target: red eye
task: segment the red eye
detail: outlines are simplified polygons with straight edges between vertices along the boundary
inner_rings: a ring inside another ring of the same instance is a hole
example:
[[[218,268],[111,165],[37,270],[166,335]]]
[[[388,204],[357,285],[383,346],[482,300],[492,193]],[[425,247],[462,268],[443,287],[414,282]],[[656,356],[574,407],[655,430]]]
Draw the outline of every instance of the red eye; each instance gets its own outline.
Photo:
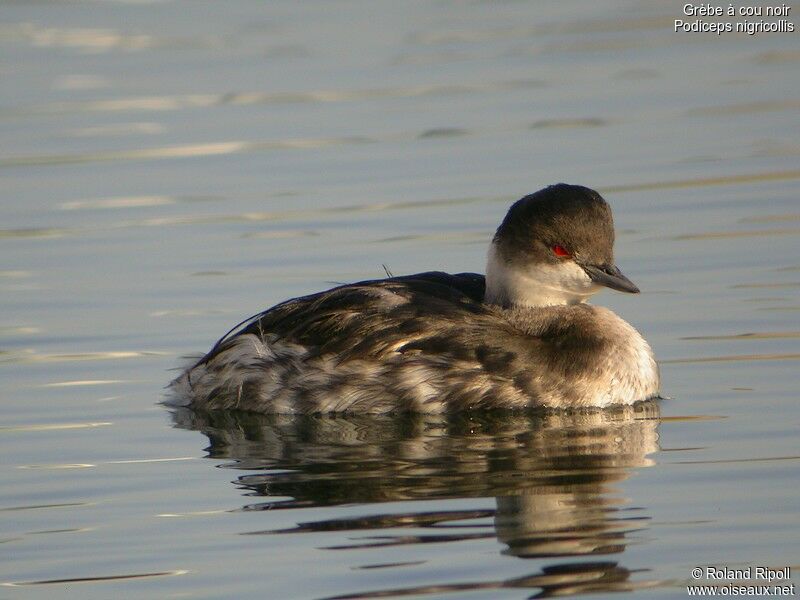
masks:
[[[554,245],[552,248],[553,253],[557,256],[561,258],[567,258],[571,256],[571,255],[563,246],[559,245]]]

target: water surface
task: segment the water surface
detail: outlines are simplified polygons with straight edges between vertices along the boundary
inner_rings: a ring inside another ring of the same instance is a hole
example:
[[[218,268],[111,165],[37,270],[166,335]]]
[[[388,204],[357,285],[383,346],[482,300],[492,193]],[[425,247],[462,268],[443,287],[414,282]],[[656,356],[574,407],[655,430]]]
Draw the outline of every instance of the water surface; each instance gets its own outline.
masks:
[[[386,597],[505,598],[631,591],[652,597],[682,597],[694,565],[798,567],[798,367],[800,58],[796,34],[727,35],[675,34],[671,28],[683,2],[258,3],[238,2],[11,2],[0,5],[0,256],[0,530],[3,597],[274,598]],[[348,281],[427,270],[482,271],[486,244],[510,201],[558,180],[599,188],[615,209],[618,263],[644,292],[636,298],[605,292],[596,298],[642,330],[661,362],[664,401],[634,410],[568,415],[467,415],[446,419],[428,417],[280,419],[243,415],[170,413],[158,404],[183,355],[204,351],[236,322],[278,301]]]

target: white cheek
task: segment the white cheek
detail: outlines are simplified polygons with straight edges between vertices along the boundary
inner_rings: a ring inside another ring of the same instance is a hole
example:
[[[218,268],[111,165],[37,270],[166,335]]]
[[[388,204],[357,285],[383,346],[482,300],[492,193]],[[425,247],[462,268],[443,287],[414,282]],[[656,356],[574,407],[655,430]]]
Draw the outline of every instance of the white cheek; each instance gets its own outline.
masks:
[[[571,261],[564,261],[558,264],[548,265],[539,265],[529,268],[524,275],[526,280],[530,282],[529,293],[535,296],[544,296],[552,298],[551,302],[568,304],[585,301],[590,296],[598,291],[600,287],[592,281],[582,268]]]
[[[560,304],[572,304],[585,301],[601,288],[590,279],[583,269],[569,259],[552,264],[529,265],[521,268],[508,264],[499,257],[494,246],[490,250],[487,267],[487,301],[501,303],[508,302],[519,305],[538,306]]]
[[[531,270],[531,275],[535,278],[542,280],[556,288],[579,293],[589,293],[598,287],[590,278],[584,270],[572,261],[565,260],[559,264],[551,265],[541,265]]]

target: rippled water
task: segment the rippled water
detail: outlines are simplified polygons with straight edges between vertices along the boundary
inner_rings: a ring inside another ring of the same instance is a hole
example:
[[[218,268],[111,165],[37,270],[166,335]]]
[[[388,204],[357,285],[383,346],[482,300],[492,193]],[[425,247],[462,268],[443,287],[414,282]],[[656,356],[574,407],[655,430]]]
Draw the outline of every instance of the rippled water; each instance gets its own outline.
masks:
[[[792,566],[799,569],[797,376],[800,302],[800,167],[800,52],[796,34],[724,35],[671,33],[683,2],[604,2],[276,3],[240,2],[8,2],[0,5],[0,412],[0,582],[3,597],[274,598],[387,597],[510,598],[635,590],[653,597],[684,597],[692,566]],[[638,298],[605,293],[596,299],[634,323],[651,342],[661,362],[665,401],[631,410],[574,415],[473,414],[450,418],[271,418],[240,414],[171,414],[157,404],[182,355],[204,351],[235,322],[282,299],[346,281],[425,270],[481,271],[487,241],[511,200],[562,179],[599,188],[616,209],[618,264],[644,291]]]

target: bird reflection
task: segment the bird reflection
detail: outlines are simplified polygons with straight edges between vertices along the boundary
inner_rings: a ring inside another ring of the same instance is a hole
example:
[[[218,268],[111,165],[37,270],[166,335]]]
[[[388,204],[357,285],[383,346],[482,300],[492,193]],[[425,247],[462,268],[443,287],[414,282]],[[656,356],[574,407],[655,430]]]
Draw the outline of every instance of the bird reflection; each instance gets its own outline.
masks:
[[[539,588],[538,597],[593,591],[625,591],[654,583],[629,581],[631,572],[614,561],[563,561],[563,557],[622,554],[631,534],[646,527],[648,517],[616,495],[613,485],[626,479],[634,469],[652,465],[648,455],[658,450],[659,411],[655,401],[631,406],[584,412],[498,412],[451,415],[336,415],[298,416],[180,410],[172,415],[177,427],[202,431],[210,440],[209,457],[229,461],[221,466],[248,471],[235,481],[248,495],[262,499],[242,507],[248,511],[393,502],[400,500],[496,497],[495,509],[392,512],[297,523],[292,528],[246,532],[273,535],[328,531],[361,531],[368,535],[327,547],[331,550],[455,542],[494,537],[504,545],[503,553],[522,558],[562,558],[527,577],[501,581],[453,583],[449,591],[512,587]],[[447,592],[448,584],[361,593],[338,598],[357,598]]]

